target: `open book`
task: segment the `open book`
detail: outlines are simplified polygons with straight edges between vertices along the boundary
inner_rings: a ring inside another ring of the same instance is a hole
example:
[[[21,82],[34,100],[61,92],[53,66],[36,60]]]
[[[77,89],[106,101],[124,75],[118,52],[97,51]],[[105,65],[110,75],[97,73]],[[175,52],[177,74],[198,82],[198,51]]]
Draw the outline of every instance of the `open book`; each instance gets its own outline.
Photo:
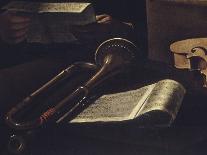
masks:
[[[92,104],[87,108],[80,113],[77,117],[70,121],[70,123],[79,123],[112,122],[116,122],[134,120],[139,118],[145,115],[149,116],[151,112],[165,113],[161,116],[166,116],[170,119],[166,119],[167,122],[164,122],[164,125],[170,125],[175,118],[180,107],[185,93],[185,90],[182,85],[175,81],[171,80],[163,80],[154,84],[143,87],[136,90],[132,90],[130,91],[113,94],[105,95],[101,97]],[[159,117],[156,119],[160,119]],[[156,121],[159,122],[159,120]]]
[[[96,22],[95,13],[91,3],[78,3],[74,2],[60,3],[52,3],[38,2],[14,1],[1,8],[12,12],[16,12],[22,15],[30,16],[32,20],[30,25],[29,32],[27,36],[27,41],[30,42],[49,43],[56,42],[60,43],[77,41],[71,31],[71,25],[84,25]]]

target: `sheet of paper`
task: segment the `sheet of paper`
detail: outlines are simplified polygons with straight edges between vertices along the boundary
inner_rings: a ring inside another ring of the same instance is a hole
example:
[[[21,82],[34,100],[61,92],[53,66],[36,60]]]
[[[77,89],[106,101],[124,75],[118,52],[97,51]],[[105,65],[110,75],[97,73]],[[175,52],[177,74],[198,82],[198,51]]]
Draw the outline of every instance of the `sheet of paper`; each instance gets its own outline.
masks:
[[[30,25],[29,31],[27,35],[27,42],[40,43],[46,44],[47,43],[58,43],[73,42],[77,40],[73,34],[71,32],[71,25],[66,23],[63,22],[65,21],[60,21],[57,17],[57,20],[52,20],[46,16],[42,15],[43,16],[37,16],[39,15],[35,16],[34,16],[32,21]]]
[[[137,110],[142,107],[143,104],[149,95],[149,94],[154,86],[150,84],[150,86],[143,87],[139,89],[126,92],[124,92],[113,94],[105,95],[101,97],[92,104],[82,112],[74,119],[70,122],[80,122],[97,122],[102,121],[100,122],[117,121],[121,121],[126,120],[133,119],[134,115],[133,112],[135,108]]]
[[[10,11],[15,11],[20,14],[23,14],[27,16],[30,16],[31,20],[29,31],[27,35],[27,42],[32,43],[41,43],[45,44],[50,43],[69,43],[77,41],[77,40],[73,34],[71,27],[77,25],[85,25],[96,22],[95,12],[91,3],[85,3],[81,2],[81,3],[76,2],[58,3],[33,2],[19,1],[14,1],[3,7],[3,9]]]
[[[11,11],[19,11],[23,12],[38,13],[49,13],[54,12],[61,13],[59,12],[65,13],[63,12],[72,13],[80,13],[84,11],[89,5],[92,5],[89,3],[77,3],[73,2],[67,3],[42,3],[34,2],[18,1],[14,1],[2,8]]]
[[[158,82],[152,92],[149,96],[144,107],[143,107],[137,115],[138,116],[145,113],[150,112],[148,111],[158,110],[167,112],[171,116],[173,120],[175,119],[178,111],[182,103],[183,98],[185,93],[185,90],[183,86],[177,82],[173,80],[163,80]]]
[[[98,122],[114,122],[130,120],[140,116],[141,115],[154,110],[162,111],[168,113],[172,118],[174,120],[181,105],[185,92],[185,90],[182,85],[175,81],[171,80],[163,80],[154,84],[143,87],[136,90],[132,90],[130,91],[113,94],[105,95],[101,97],[92,104],[71,121],[71,123]]]

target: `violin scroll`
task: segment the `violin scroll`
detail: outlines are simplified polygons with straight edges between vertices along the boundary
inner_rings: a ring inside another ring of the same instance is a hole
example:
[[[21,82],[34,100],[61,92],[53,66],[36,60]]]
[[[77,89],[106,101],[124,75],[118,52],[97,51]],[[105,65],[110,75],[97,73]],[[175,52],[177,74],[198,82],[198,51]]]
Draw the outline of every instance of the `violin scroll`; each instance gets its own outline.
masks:
[[[203,87],[207,88],[207,38],[197,38],[195,39],[189,39],[181,41],[176,42],[172,44],[171,44],[170,48],[173,54],[174,58],[174,66],[179,69],[187,69],[191,71],[199,71],[201,74],[203,78]]]

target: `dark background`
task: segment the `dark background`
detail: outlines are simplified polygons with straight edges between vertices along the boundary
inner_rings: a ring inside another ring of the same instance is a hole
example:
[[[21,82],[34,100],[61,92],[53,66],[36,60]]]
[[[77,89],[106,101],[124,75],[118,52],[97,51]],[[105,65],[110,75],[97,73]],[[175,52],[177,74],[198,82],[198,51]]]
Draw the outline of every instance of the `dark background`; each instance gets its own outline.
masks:
[[[193,152],[192,154],[200,150],[201,155],[203,152],[204,154],[206,141],[204,136],[206,135],[205,129],[206,123],[206,109],[203,100],[205,100],[205,96],[201,97],[197,95],[188,94],[188,98],[186,98],[176,121],[173,125],[174,128],[170,129],[166,128],[164,132],[161,129],[160,134],[164,133],[166,135],[166,145],[172,145],[176,149],[176,145],[180,145],[189,142],[190,144],[185,150],[186,154]],[[110,15],[114,18],[124,21],[131,22],[135,25],[136,37],[137,44],[142,47],[145,53],[147,53],[147,28],[146,19],[145,0],[87,0],[95,5],[94,7],[97,14],[101,14],[105,13]],[[84,141],[80,136],[77,140],[76,137],[71,139],[75,142],[70,144],[69,148],[74,154],[83,153],[84,151],[83,149],[88,149],[88,155],[92,149],[93,154],[101,153],[100,151],[104,152],[105,148],[107,147],[109,152],[106,151],[105,153],[112,154],[116,153],[129,154],[135,154],[142,150],[143,154],[147,152],[149,154],[153,154],[153,147],[144,148],[133,144],[122,144],[105,141],[89,140],[84,139]],[[12,64],[22,63],[20,62],[29,60],[34,57],[29,54],[24,56],[25,57],[20,57],[13,52],[16,51],[20,51],[23,53],[29,49],[29,53],[41,53],[42,50],[51,52],[51,50],[60,49],[60,45],[54,45],[50,47],[31,45],[27,45],[23,44],[11,46],[5,44],[1,44],[1,50],[0,48],[1,55],[0,62],[4,67]],[[62,137],[56,136],[60,138],[56,142],[49,133],[46,136],[47,139],[42,141],[42,143],[39,143],[41,146],[37,152],[42,150],[45,151],[43,154],[48,151],[53,152],[53,148],[59,155],[62,150],[67,154],[68,142],[68,138],[64,138],[65,135],[63,131],[62,136]],[[169,154],[170,150],[164,150],[167,151],[163,153],[162,148],[157,150],[158,154]],[[0,5],[6,4],[8,2],[5,0],[1,0]],[[153,72],[149,72],[146,77],[146,80],[150,75],[152,79],[154,77],[150,74]],[[191,151],[191,145],[196,147],[196,151]],[[65,45],[61,45],[61,49],[69,48]],[[54,145],[60,143],[63,141],[62,145],[58,147]],[[156,135],[156,139],[157,138],[163,139],[161,135]],[[83,146],[83,142],[88,144]],[[135,132],[143,132],[138,130]],[[56,135],[56,131],[52,134]],[[195,105],[196,101],[199,104]],[[61,139],[63,136],[64,141]],[[159,74],[159,72],[155,73]],[[195,145],[191,144],[195,143]]]

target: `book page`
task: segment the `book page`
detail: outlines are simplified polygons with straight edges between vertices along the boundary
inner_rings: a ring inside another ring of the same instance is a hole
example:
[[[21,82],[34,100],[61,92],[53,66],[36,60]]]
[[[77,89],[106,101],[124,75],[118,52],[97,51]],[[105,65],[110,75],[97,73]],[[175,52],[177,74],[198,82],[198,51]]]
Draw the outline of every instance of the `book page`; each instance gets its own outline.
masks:
[[[72,123],[91,122],[103,122],[122,121],[132,119],[134,118],[134,109],[139,110],[153,89],[155,85],[154,84],[152,85],[146,86],[139,89],[130,91],[113,94],[105,95],[101,97],[92,104],[71,121]]]
[[[171,115],[173,121],[175,119],[181,105],[185,92],[185,90],[183,86],[177,82],[173,80],[163,80],[158,82],[150,95],[146,101],[144,106],[142,108],[137,114],[137,117],[141,115],[150,111],[157,110],[165,111]]]
[[[54,17],[54,20],[52,20],[46,16],[43,15],[39,16],[33,16],[33,20],[31,22],[27,36],[27,42],[32,43],[40,43],[44,44],[51,43],[58,43],[73,42],[77,40],[73,34],[72,33],[70,24],[63,22],[64,20],[62,21],[57,18]]]
[[[77,3],[73,2],[63,3],[51,3],[27,2],[15,1],[10,3],[2,8],[11,11],[15,11],[18,13],[24,14],[26,16],[28,15],[31,19],[30,25],[26,40],[30,43],[41,43],[45,44],[50,43],[67,43],[76,42],[77,38],[73,34],[71,27],[75,25],[85,25],[96,22],[95,12],[91,3]]]
[[[14,1],[2,8],[9,11],[25,12],[34,13],[50,13],[54,12],[76,13],[80,13],[84,11],[89,5],[92,5],[89,3],[77,3],[73,2],[67,3],[57,3],[35,2],[16,1]]]

